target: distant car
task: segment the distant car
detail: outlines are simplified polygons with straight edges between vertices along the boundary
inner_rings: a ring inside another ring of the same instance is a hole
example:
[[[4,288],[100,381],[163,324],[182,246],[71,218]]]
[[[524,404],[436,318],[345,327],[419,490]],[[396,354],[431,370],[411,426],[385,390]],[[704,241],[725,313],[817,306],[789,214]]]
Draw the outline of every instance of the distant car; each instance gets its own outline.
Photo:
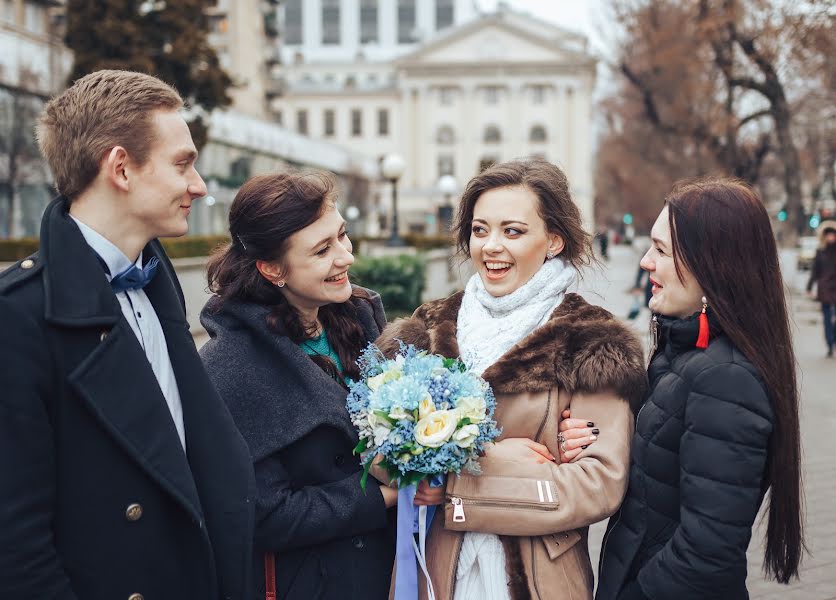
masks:
[[[812,266],[819,244],[819,238],[816,236],[806,236],[800,238],[798,242],[799,248],[797,263],[797,268],[800,270],[809,270]]]

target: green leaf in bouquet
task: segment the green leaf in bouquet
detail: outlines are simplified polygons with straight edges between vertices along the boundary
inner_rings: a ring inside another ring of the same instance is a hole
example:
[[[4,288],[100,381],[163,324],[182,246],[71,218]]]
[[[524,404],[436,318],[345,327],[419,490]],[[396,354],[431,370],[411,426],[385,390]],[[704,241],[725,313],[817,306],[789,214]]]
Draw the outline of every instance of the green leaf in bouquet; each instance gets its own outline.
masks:
[[[369,472],[371,467],[374,460],[374,456],[370,456],[366,462],[364,466],[363,474],[362,474],[360,482],[361,488],[364,493],[366,493],[366,488]]]
[[[403,488],[407,487],[411,485],[416,485],[428,476],[424,473],[415,471],[409,471],[402,476],[401,477],[399,483],[399,487]]]
[[[353,455],[359,455],[367,449],[369,441],[369,438],[361,438],[353,450]]]
[[[472,424],[472,420],[468,417],[462,417],[457,424],[457,429],[467,425]]]
[[[373,413],[380,418],[385,420],[391,424],[394,425],[396,422],[396,420],[389,417],[388,413],[384,411],[380,410],[374,410]]]

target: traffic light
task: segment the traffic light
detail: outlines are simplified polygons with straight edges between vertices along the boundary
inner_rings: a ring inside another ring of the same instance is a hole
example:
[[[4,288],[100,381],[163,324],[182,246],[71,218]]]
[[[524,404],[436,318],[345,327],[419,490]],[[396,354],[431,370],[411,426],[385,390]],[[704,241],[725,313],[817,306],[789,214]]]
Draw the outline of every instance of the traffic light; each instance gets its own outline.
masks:
[[[631,225],[633,222],[633,217],[631,213],[625,213],[623,217],[623,223],[626,225]]]
[[[819,225],[821,221],[821,217],[817,214],[815,214],[810,217],[809,221],[809,225],[812,229],[816,229]]]
[[[782,208],[778,213],[777,215],[778,221],[783,222],[787,221],[788,215],[786,208]]]

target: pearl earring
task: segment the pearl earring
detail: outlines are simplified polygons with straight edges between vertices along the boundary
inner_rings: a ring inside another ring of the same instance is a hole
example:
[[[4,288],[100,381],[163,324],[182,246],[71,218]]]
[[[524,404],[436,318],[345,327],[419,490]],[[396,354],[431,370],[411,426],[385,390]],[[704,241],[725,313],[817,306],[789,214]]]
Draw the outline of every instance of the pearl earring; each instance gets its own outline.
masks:
[[[555,253],[553,251],[549,250],[546,255],[546,259],[549,260],[553,259],[555,257]]]

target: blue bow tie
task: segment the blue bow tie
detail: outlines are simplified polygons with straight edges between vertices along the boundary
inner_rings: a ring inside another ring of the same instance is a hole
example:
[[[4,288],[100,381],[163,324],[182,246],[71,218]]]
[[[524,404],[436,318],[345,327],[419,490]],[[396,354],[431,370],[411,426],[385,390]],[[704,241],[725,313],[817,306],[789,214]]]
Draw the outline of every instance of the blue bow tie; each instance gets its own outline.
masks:
[[[159,262],[158,257],[152,257],[142,269],[138,268],[135,264],[130,267],[112,279],[110,283],[114,293],[122,292],[131,289],[142,289],[152,280],[156,272]]]

